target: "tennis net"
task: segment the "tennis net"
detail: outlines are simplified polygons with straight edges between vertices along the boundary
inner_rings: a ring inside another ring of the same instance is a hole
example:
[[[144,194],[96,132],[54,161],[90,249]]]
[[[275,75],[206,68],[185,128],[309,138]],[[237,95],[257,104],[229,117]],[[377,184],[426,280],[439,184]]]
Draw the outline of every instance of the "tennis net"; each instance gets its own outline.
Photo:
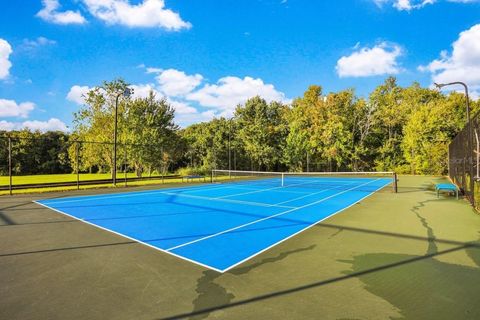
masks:
[[[354,188],[358,190],[373,191],[378,191],[377,189],[388,190],[397,193],[397,176],[395,172],[302,172],[298,173],[290,172],[275,172],[253,171],[223,170],[212,170],[212,182],[225,184],[229,183],[262,188],[272,188],[283,187],[287,188],[318,189],[334,188],[340,190]],[[379,188],[379,185],[384,187]]]

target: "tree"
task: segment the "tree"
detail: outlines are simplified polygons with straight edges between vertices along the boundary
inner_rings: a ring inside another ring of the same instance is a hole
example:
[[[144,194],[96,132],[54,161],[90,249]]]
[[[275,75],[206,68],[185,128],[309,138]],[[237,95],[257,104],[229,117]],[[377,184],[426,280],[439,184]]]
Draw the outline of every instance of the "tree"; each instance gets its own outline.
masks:
[[[142,175],[145,169],[150,173],[154,170],[165,172],[171,164],[177,160],[178,152],[173,152],[178,146],[178,127],[174,122],[174,108],[164,99],[157,99],[155,93],[151,92],[146,98],[120,98],[118,106],[118,126],[119,148],[127,148],[128,160],[124,157],[125,152],[118,152],[120,163],[128,164],[135,169],[138,176]],[[111,170],[113,163],[113,140],[115,101],[119,93],[125,91],[129,84],[120,79],[109,82],[104,82],[102,86],[90,90],[85,99],[85,105],[74,116],[74,137],[79,140],[92,141],[88,143],[82,143],[80,149],[81,153],[81,170],[90,170],[95,169],[100,171]],[[75,152],[73,146],[70,150],[70,155]]]
[[[233,155],[235,146],[234,142],[235,136],[233,121],[223,118],[216,118],[208,122],[201,123],[192,125],[182,131],[182,136],[185,140],[188,146],[186,155],[187,161],[192,167],[201,167],[205,170],[218,169],[228,169],[229,143],[230,139],[230,149]]]
[[[62,132],[50,132],[42,133],[38,131],[32,132],[25,129],[19,131],[3,132],[1,142],[3,147],[0,156],[2,159],[1,169],[1,174],[8,175],[8,137],[10,137],[12,142],[12,170],[14,175],[35,174],[43,174],[68,173],[72,171],[70,164],[68,152],[69,140],[69,136]]]
[[[74,129],[73,133],[76,139],[84,141],[90,141],[93,143],[83,143],[80,149],[81,153],[81,161],[80,170],[91,170],[94,168],[101,172],[109,170],[112,171],[113,161],[113,136],[114,126],[115,104],[117,95],[128,87],[127,83],[121,79],[110,82],[104,82],[102,86],[91,89],[86,95],[85,100],[85,104],[78,112],[74,113]],[[118,110],[118,127],[119,137],[124,137],[126,106],[126,99],[119,99]],[[73,154],[76,151],[72,147],[69,154]]]
[[[157,100],[154,93],[150,92],[147,98],[138,98],[127,102],[126,107],[126,114],[124,118],[125,129],[122,131],[123,141],[128,144],[132,144],[129,148],[129,162],[132,163],[139,177],[145,169],[150,173],[154,170],[160,171],[165,173],[173,162],[178,161],[176,152],[174,152],[179,144],[178,127],[174,122],[174,109],[165,99]]]
[[[376,149],[378,154],[375,158],[375,163],[376,169],[381,171],[392,170],[403,163],[403,159],[400,146],[402,135],[403,125],[409,115],[408,105],[402,104],[402,88],[398,86],[395,77],[390,77],[386,79],[385,83],[377,87],[369,97],[369,102],[375,110],[375,115],[379,121],[375,127],[376,143],[372,146]],[[408,110],[403,110],[405,106]]]
[[[257,164],[257,169],[266,170],[271,170],[278,169],[282,162],[282,156],[284,147],[285,139],[287,135],[287,127],[284,116],[287,111],[287,107],[279,102],[272,102],[269,104],[263,99],[257,96],[248,100],[244,106],[237,106],[235,113],[235,120],[238,126],[238,138],[243,142],[243,148],[253,164]]]
[[[405,159],[408,164],[404,171],[409,170],[413,174],[445,174],[448,164],[448,146],[450,142],[463,126],[465,122],[465,100],[463,95],[457,93],[453,93],[447,97],[441,95],[435,92],[426,92],[425,89],[415,88],[418,94],[416,100],[421,102],[414,110],[404,128],[404,135],[402,143],[402,148]],[[418,96],[424,97],[419,101]]]
[[[311,143],[312,121],[312,115],[321,102],[322,88],[319,86],[310,86],[302,98],[298,98],[293,101],[291,109],[287,109],[285,116],[288,127],[288,133],[284,150],[284,161],[291,171],[301,171],[306,166],[307,158],[312,158],[313,149]]]

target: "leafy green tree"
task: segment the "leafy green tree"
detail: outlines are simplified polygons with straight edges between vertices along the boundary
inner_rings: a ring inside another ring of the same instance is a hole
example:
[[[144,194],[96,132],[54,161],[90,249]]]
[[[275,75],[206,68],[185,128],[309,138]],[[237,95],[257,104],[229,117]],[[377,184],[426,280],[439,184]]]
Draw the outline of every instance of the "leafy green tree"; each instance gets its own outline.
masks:
[[[407,87],[400,87],[395,78],[389,77],[366,98],[359,98],[353,90],[345,90],[324,95],[320,86],[311,86],[289,106],[276,102],[268,103],[260,97],[253,97],[244,104],[237,106],[233,119],[218,118],[181,129],[175,124],[173,108],[166,99],[157,98],[153,92],[144,98],[120,98],[118,108],[118,165],[128,167],[139,175],[171,171],[188,165],[204,173],[210,169],[277,170],[301,171],[307,168],[307,157],[313,170],[393,170],[418,174],[444,174],[447,169],[448,145],[465,124],[465,96],[459,93],[443,94],[415,83]],[[13,137],[13,174],[61,173],[78,171],[105,172],[112,170],[115,97],[129,85],[124,80],[113,80],[89,91],[85,98],[85,104],[74,116],[74,129],[72,133],[50,132],[44,133],[25,130],[1,133]],[[0,172],[7,174],[7,140],[2,138],[0,154]],[[480,109],[480,101],[471,100],[472,118]],[[80,167],[76,167],[77,149],[79,153]]]
[[[178,155],[174,152],[179,144],[178,127],[174,122],[174,109],[165,99],[157,100],[154,93],[150,92],[149,96],[145,98],[138,98],[127,102],[126,107],[126,114],[124,118],[124,129],[122,132],[122,140],[133,146],[128,147],[129,162],[132,163],[139,177],[146,168],[149,174],[154,170],[165,173],[172,164],[177,160]]]
[[[287,134],[287,127],[284,116],[288,107],[278,102],[272,102],[269,104],[263,99],[257,96],[248,100],[244,106],[237,106],[235,113],[235,120],[238,126],[237,138],[241,140],[247,156],[251,158],[252,162],[257,165],[256,169],[269,170],[277,169],[283,161],[282,157],[285,141]]]
[[[400,146],[402,138],[402,133],[403,127],[410,113],[410,106],[407,104],[402,104],[402,97],[403,89],[397,83],[395,77],[390,77],[386,79],[385,83],[377,87],[372,93],[369,98],[369,102],[375,110],[375,115],[378,120],[375,132],[377,145],[371,146],[376,149],[378,154],[375,159],[375,163],[376,169],[381,171],[392,170],[396,167],[404,163]]]
[[[307,158],[313,158],[311,139],[312,125],[312,115],[318,107],[321,102],[322,88],[318,86],[310,86],[302,98],[298,98],[293,101],[291,108],[286,110],[285,115],[286,121],[288,125],[288,132],[284,149],[284,161],[291,171],[302,171],[306,166]]]
[[[230,140],[230,154],[233,156],[234,149],[235,129],[233,121],[222,118],[216,118],[211,121],[192,125],[182,131],[182,136],[185,140],[187,145],[186,162],[193,167],[200,167],[205,170],[218,169],[228,169],[229,145]]]
[[[124,81],[119,79],[111,82],[104,82],[102,86],[91,89],[86,95],[85,100],[85,104],[78,112],[74,113],[74,135],[77,140],[96,142],[94,143],[82,143],[80,148],[81,160],[80,168],[82,171],[96,169],[101,172],[112,170],[113,164],[113,148],[110,142],[113,142],[114,126],[115,105],[118,94],[124,91],[129,85]],[[118,131],[119,137],[124,137],[126,109],[127,98],[119,98],[118,109]],[[70,151],[71,155],[75,153],[73,146]]]
[[[140,177],[145,170],[150,174],[155,170],[159,172],[165,172],[177,160],[178,152],[172,152],[179,147],[178,127],[174,122],[174,108],[164,99],[157,99],[152,91],[147,98],[130,98],[120,97],[118,105],[118,134],[117,163],[129,164]],[[115,106],[117,96],[127,88],[128,84],[121,79],[110,82],[104,82],[102,86],[90,90],[85,99],[85,105],[74,116],[74,137],[80,141],[93,141],[89,143],[82,143],[80,148],[81,160],[80,170],[90,170],[95,169],[101,171],[111,170],[113,165],[113,148],[112,144],[113,139]],[[71,155],[76,152],[73,147],[69,150]]]
[[[434,92],[426,92],[427,89],[415,88],[419,94],[423,92],[423,98],[414,110],[404,128],[404,135],[402,143],[402,148],[407,165],[403,171],[409,170],[411,174],[445,174],[448,166],[448,146],[451,141],[463,126],[465,122],[465,100],[463,95],[454,93],[446,97]]]
[[[14,175],[38,174],[68,173],[72,171],[68,154],[69,136],[62,132],[50,132],[42,133],[38,131],[32,132],[25,129],[20,131],[2,132],[1,140],[2,148],[0,155],[2,162],[0,170],[3,175],[8,174],[8,137],[10,137],[12,142],[12,171]]]

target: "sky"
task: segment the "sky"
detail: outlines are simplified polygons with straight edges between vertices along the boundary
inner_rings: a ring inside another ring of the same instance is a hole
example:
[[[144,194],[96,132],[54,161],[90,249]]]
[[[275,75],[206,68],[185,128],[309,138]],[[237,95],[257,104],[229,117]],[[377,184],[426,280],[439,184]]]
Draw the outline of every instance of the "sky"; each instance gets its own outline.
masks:
[[[268,101],[281,101],[287,103],[303,94],[310,84],[321,85],[325,93],[354,88],[359,96],[366,96],[389,76],[396,76],[400,85],[407,86],[416,81],[425,87],[437,82],[465,81],[475,98],[480,96],[480,0],[349,0],[327,1],[297,0],[26,0],[20,1],[0,0],[0,130],[14,130],[19,129],[72,131],[73,113],[81,108],[85,92],[103,82],[122,78],[134,88],[136,97],[146,96],[151,89],[159,97],[165,97],[175,109],[176,122],[182,126],[222,116],[230,117],[237,105],[258,94]]]

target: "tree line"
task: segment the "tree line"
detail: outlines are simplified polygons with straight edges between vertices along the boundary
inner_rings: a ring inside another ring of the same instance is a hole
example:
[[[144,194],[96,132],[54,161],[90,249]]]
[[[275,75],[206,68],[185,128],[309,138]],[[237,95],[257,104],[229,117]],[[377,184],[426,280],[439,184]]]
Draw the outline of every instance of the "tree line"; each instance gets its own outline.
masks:
[[[259,97],[252,98],[243,105],[238,106],[232,119],[222,118],[190,126],[181,131],[181,136],[187,139],[192,166],[227,168],[248,170],[331,171],[395,171],[400,173],[423,174],[445,174],[448,167],[448,146],[450,142],[466,123],[465,95],[453,92],[447,95],[415,83],[408,87],[400,87],[395,78],[389,77],[366,98],[357,96],[351,89],[333,93],[324,94],[320,86],[310,86],[303,95],[287,105],[276,102],[268,103]],[[480,106],[479,101],[472,101],[471,106],[474,115]],[[235,159],[227,159],[229,145]]]
[[[394,171],[401,173],[424,174],[445,174],[448,163],[448,146],[451,140],[465,125],[465,95],[453,92],[447,95],[414,83],[407,87],[400,87],[395,78],[389,77],[366,97],[359,97],[353,89],[325,94],[320,86],[311,85],[301,97],[294,99],[289,105],[279,102],[268,102],[257,96],[236,107],[233,117],[228,119],[222,117],[181,128],[174,121],[174,108],[166,99],[156,96],[152,91],[147,98],[120,98],[118,106],[118,164],[140,176],[147,174],[172,172],[180,170],[185,173],[205,173],[214,168],[223,169],[278,171]],[[7,133],[18,138],[14,150],[14,174],[85,172],[110,172],[113,164],[112,139],[116,96],[129,85],[122,80],[115,80],[88,91],[84,106],[74,114],[72,133],[49,132],[45,133],[23,131]],[[0,170],[5,174],[5,148],[2,148]],[[473,115],[480,107],[479,100],[471,103]]]

